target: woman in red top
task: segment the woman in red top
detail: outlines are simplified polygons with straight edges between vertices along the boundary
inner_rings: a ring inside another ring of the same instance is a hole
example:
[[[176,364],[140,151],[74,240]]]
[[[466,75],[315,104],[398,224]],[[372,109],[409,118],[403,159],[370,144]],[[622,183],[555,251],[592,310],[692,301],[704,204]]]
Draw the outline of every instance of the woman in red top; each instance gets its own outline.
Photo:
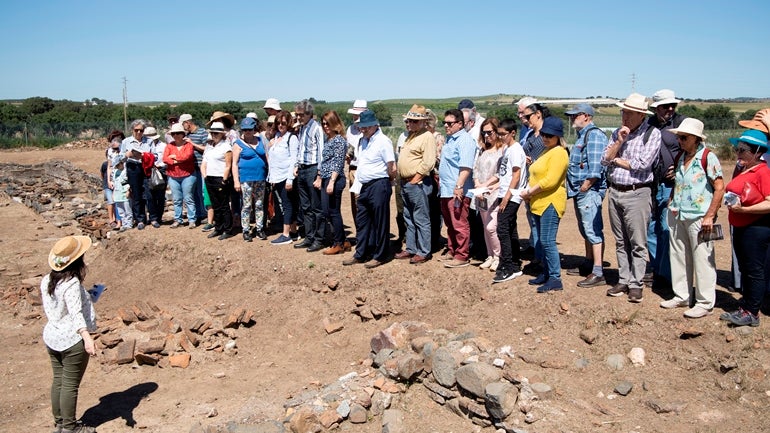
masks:
[[[770,169],[766,163],[761,160],[762,154],[768,150],[768,137],[760,130],[747,130],[737,139],[729,139],[736,148],[737,159],[736,164],[743,168],[726,187],[725,202],[729,210],[728,220],[733,227],[733,245],[741,272],[743,295],[739,309],[730,313],[723,313],[719,318],[738,326],[759,326],[759,310],[764,298],[770,291]]]
[[[196,227],[195,200],[194,196],[196,181],[195,173],[196,167],[193,144],[189,140],[185,140],[185,131],[180,123],[172,125],[170,132],[173,139],[166,147],[163,156],[163,160],[166,164],[166,172],[171,189],[174,208],[174,222],[170,228],[177,228],[183,224],[182,215],[183,202],[186,206],[188,222],[191,229]]]

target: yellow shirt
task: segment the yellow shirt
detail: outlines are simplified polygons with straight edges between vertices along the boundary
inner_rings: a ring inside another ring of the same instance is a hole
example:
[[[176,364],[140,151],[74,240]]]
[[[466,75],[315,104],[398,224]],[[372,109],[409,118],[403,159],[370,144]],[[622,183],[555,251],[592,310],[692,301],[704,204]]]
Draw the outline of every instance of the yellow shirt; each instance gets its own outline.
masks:
[[[424,177],[429,175],[436,162],[436,141],[433,135],[427,131],[416,134],[410,134],[407,138],[402,148],[399,153],[398,166],[398,172],[401,179],[409,179],[418,173]]]
[[[546,151],[529,167],[529,187],[539,185],[540,191],[530,197],[530,204],[531,212],[536,215],[542,215],[549,205],[553,205],[559,218],[563,216],[566,206],[567,194],[565,184],[569,158],[566,150],[560,146],[556,146]]]

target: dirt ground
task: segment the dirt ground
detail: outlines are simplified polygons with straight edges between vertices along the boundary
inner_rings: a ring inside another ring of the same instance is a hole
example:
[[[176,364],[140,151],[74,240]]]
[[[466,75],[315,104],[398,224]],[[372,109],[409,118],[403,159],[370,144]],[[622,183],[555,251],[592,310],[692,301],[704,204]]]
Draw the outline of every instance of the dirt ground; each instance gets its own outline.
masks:
[[[530,432],[665,432],[770,431],[770,318],[763,316],[761,326],[740,334],[717,319],[720,312],[734,308],[739,296],[726,290],[730,266],[729,241],[716,242],[719,281],[717,306],[711,316],[693,321],[681,317],[682,310],[664,311],[657,304],[670,295],[646,290],[641,305],[605,296],[606,287],[582,289],[574,285],[582,277],[564,276],[565,291],[539,296],[525,277],[492,286],[492,273],[475,267],[448,270],[435,259],[418,267],[397,260],[372,270],[340,265],[346,255],[325,256],[257,240],[246,244],[238,237],[222,242],[206,238],[200,230],[170,229],[167,224],[158,229],[133,230],[106,238],[85,255],[89,270],[85,284],[104,283],[108,289],[95,307],[101,318],[114,318],[117,309],[139,300],[150,301],[164,310],[179,312],[242,306],[255,311],[255,325],[238,329],[237,355],[194,353],[188,369],[101,363],[99,357],[90,364],[81,387],[77,413],[104,433],[139,430],[151,432],[189,432],[194,425],[223,426],[229,421],[283,420],[285,399],[361,369],[360,362],[369,356],[371,336],[396,321],[415,320],[456,332],[473,332],[498,346],[509,345],[518,353],[527,353],[567,368],[546,368],[515,359],[513,369],[553,386],[554,395],[542,403],[544,416],[534,424],[519,427]],[[0,369],[0,431],[51,431],[49,392],[51,372],[41,335],[45,320],[41,307],[0,302],[0,341],[6,347]],[[0,290],[18,289],[22,280],[47,273],[46,256],[56,238],[76,232],[74,227],[56,227],[0,191]],[[393,407],[403,410],[407,432],[476,432],[479,428],[428,399],[422,386],[413,386],[394,399]],[[0,162],[31,164],[57,159],[67,160],[97,176],[103,151],[84,149],[2,151]],[[576,264],[584,250],[571,206],[560,224],[558,242],[565,266]],[[609,354],[626,354],[634,346],[646,350],[646,365],[612,372],[604,361]],[[362,294],[369,304],[393,314],[364,323],[351,311]],[[381,432],[378,421],[360,425],[342,423],[341,431]],[[679,412],[657,413],[646,404],[653,399],[679,407]],[[614,243],[605,218],[608,244],[605,260],[616,270]],[[323,324],[325,317],[344,323],[342,331],[327,336]],[[635,385],[628,397],[619,396],[612,391],[621,380]],[[599,330],[595,343],[589,345],[578,336],[586,328]],[[339,281],[338,289],[322,294],[315,290],[333,279]],[[347,201],[342,212],[347,226],[353,226]],[[579,401],[607,409],[605,415],[588,409]],[[520,213],[520,236],[530,233]],[[584,369],[574,366],[581,359],[588,362]],[[727,226],[724,208],[718,219]]]

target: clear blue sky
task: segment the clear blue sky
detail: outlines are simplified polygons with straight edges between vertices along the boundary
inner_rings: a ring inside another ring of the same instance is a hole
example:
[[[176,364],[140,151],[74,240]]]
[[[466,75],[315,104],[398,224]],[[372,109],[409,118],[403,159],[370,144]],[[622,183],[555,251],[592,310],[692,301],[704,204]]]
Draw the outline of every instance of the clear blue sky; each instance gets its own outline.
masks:
[[[649,1],[631,2],[612,0],[576,1],[357,1],[165,1],[5,0],[0,7],[0,31],[3,66],[0,70],[0,99],[46,96],[55,99],[85,100],[94,97],[115,101],[122,101],[122,77],[127,77],[129,101],[249,101],[276,97],[283,101],[313,97],[330,101],[357,99],[432,98],[509,93],[554,97],[625,96],[631,91],[631,75],[636,75],[636,90],[648,96],[660,88],[670,88],[686,98],[770,97],[770,2],[763,0]]]

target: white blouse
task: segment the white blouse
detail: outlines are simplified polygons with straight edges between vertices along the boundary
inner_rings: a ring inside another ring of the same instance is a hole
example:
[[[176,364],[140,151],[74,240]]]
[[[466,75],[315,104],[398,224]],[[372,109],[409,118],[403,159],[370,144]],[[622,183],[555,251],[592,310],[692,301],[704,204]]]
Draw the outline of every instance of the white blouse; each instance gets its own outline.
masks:
[[[83,339],[77,331],[85,327],[89,332],[96,332],[96,314],[90,296],[77,278],[72,278],[58,283],[52,296],[48,294],[48,283],[51,275],[46,275],[41,282],[41,294],[44,310],[48,320],[43,331],[43,340],[50,349],[57,351],[63,351],[73,346]]]

